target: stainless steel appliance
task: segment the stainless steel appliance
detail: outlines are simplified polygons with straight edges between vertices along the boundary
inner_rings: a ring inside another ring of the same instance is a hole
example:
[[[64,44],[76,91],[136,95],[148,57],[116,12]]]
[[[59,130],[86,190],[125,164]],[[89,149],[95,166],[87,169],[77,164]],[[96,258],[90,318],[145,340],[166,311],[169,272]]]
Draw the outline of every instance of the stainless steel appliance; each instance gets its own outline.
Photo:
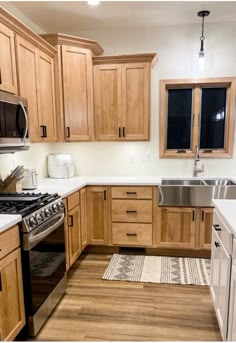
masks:
[[[28,123],[27,106],[27,99],[3,92],[0,92],[0,153],[13,153],[17,151],[28,150],[30,142],[29,141]]]
[[[22,215],[21,232],[22,260],[25,304],[27,323],[27,331],[30,336],[35,336],[47,319],[51,312],[65,292],[66,282],[65,248],[64,227],[64,204],[60,197],[56,194],[15,193],[0,193],[0,213],[17,213]]]

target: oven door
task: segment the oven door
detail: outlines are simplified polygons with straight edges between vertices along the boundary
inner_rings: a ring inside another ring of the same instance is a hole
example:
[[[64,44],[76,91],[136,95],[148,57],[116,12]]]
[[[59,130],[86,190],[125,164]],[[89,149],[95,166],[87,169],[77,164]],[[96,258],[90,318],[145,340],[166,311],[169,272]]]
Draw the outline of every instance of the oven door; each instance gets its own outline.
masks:
[[[62,213],[57,213],[54,217],[32,232],[27,234],[23,233],[23,249],[22,253],[23,267],[24,285],[26,308],[27,316],[33,316],[49,296],[50,294],[65,275],[66,270],[65,255],[64,221],[64,212]]]

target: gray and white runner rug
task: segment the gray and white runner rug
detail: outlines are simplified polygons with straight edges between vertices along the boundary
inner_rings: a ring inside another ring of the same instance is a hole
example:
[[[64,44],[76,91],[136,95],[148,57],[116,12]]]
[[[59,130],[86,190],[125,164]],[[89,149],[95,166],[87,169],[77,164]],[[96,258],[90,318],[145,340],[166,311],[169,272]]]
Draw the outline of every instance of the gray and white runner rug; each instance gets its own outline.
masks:
[[[177,257],[155,256],[131,255],[124,255],[114,254],[102,278],[106,280],[121,280],[126,281],[147,282],[158,283],[173,284],[202,285],[209,286],[210,278],[210,259],[198,258]]]

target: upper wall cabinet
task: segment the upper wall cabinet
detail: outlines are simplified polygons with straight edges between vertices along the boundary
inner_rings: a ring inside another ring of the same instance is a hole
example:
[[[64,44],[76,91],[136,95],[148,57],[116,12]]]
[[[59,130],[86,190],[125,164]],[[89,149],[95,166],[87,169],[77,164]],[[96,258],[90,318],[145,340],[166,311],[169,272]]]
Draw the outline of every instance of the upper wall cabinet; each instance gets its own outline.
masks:
[[[33,142],[39,142],[43,141],[47,142],[56,141],[56,122],[55,99],[54,74],[54,58],[57,52],[53,47],[2,8],[0,6],[0,44],[1,48],[0,61],[0,66],[1,78],[0,89],[6,91],[14,93],[26,98],[28,102],[29,128],[30,140]],[[18,80],[18,88],[16,85]]]
[[[161,80],[160,87],[161,92],[160,101],[160,157],[193,157],[196,145],[199,146],[201,157],[231,157],[233,152],[233,146],[235,107],[235,78],[216,78],[212,79],[174,80]]]
[[[135,141],[142,140],[148,140],[150,137],[149,129],[150,123],[150,87],[151,63],[155,60],[156,54],[141,54],[137,55],[109,56],[93,57],[94,71],[94,101],[95,123],[95,139],[99,141],[124,140],[131,140]]]
[[[94,41],[88,40],[82,38],[59,34],[49,34],[41,36],[58,50],[58,58],[56,62],[55,75],[57,94],[57,115],[58,137],[60,141],[91,141],[93,138],[93,87],[92,64],[92,58],[93,54],[99,55],[103,52],[102,48]]]
[[[15,56],[14,37],[15,35],[13,31],[6,26],[0,22],[0,47],[1,51],[0,56],[0,90],[15,94],[17,94],[16,68],[15,60]]]

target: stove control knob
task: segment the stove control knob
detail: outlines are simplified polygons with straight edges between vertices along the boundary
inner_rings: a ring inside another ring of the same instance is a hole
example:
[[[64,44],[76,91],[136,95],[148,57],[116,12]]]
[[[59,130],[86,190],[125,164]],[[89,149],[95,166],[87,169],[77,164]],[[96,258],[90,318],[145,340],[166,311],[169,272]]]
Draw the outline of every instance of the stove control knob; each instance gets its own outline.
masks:
[[[52,206],[52,208],[53,212],[57,212],[58,210],[59,209],[57,204],[55,202]]]
[[[49,208],[46,208],[44,211],[45,216],[48,217],[51,215],[51,210],[50,212]]]
[[[38,213],[36,216],[36,218],[38,222],[38,223],[42,223],[44,218],[43,217],[41,213]]]
[[[58,205],[60,209],[63,208],[64,208],[64,204],[63,201],[59,200],[61,201],[58,201]]]
[[[29,219],[29,225],[32,227],[36,225],[37,225],[37,220],[35,216],[31,216]]]

